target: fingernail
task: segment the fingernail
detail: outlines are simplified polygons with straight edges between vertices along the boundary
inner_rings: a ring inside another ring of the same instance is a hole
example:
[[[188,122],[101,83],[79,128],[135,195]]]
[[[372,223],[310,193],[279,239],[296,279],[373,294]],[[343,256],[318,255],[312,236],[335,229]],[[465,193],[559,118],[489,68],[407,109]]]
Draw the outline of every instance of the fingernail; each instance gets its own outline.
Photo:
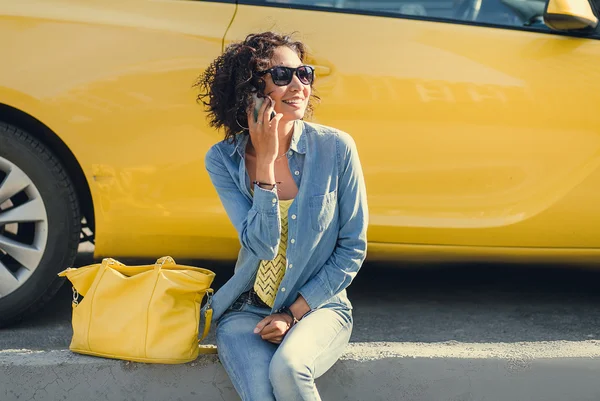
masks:
[[[259,333],[259,329],[257,328],[255,328],[253,332],[256,334]]]

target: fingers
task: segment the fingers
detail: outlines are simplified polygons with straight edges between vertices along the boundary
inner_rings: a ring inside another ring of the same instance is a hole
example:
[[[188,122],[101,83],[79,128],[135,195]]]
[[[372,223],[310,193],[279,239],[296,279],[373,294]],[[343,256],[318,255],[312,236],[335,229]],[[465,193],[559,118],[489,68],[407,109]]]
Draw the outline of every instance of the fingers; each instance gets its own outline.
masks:
[[[279,122],[283,116],[283,114],[281,113],[277,113],[270,122],[272,131],[277,132]]]
[[[258,112],[258,116],[257,118],[256,125],[266,127],[270,126],[269,125],[269,121],[267,118],[265,121],[265,115],[269,109],[272,102],[270,98],[264,98],[264,100]]]
[[[274,316],[270,315],[266,317],[258,323],[253,332],[256,334],[261,333],[261,332],[264,328],[266,326],[270,323]]]
[[[270,97],[266,97],[263,102],[259,111],[259,118],[260,120],[260,116],[263,116],[263,123],[264,121],[264,115],[269,108],[272,107],[272,100]]]
[[[253,102],[250,106],[247,111],[247,119],[249,128],[254,131],[258,128],[263,125],[264,115],[265,111],[269,108],[270,98],[258,98],[255,94],[253,97]],[[256,107],[259,101],[260,103],[259,109]]]
[[[262,104],[268,106],[263,111],[261,107],[262,116],[262,120],[265,126],[269,126],[271,120],[270,116],[274,110],[274,102],[270,97],[266,97],[265,102]]]
[[[285,327],[283,327],[284,330],[281,330],[282,328],[278,326],[276,322],[272,321],[264,327],[260,332],[260,334],[263,339],[267,339],[272,338],[278,335],[282,335],[285,332]]]
[[[279,148],[279,141],[277,132],[278,128],[278,124],[283,115],[278,115],[271,121],[269,117],[274,111],[274,101],[268,97],[260,100],[262,104],[259,109],[258,117],[258,121],[254,121],[253,110],[248,110],[248,125],[250,137],[258,159],[268,162],[274,161],[278,154]]]
[[[262,339],[266,341],[270,342],[274,344],[280,344],[285,336],[287,332],[290,328],[290,324],[281,316],[276,314],[268,316],[259,322],[254,330],[256,334],[260,333]]]
[[[278,330],[279,331],[268,333],[270,334],[261,334],[261,338],[264,340],[268,341],[280,339],[284,339],[283,338],[287,330],[282,331]]]
[[[283,338],[289,329],[291,327],[285,321],[274,319],[266,326],[263,329],[260,333],[262,339],[267,341],[279,338]]]
[[[247,111],[247,116],[249,128],[251,134],[256,133],[276,132],[279,120],[283,117],[283,114],[276,114],[274,110],[274,101],[268,97],[264,99],[258,111],[257,120],[254,119],[255,110],[253,107]],[[273,119],[270,118],[273,114]],[[275,122],[275,124],[271,123]]]

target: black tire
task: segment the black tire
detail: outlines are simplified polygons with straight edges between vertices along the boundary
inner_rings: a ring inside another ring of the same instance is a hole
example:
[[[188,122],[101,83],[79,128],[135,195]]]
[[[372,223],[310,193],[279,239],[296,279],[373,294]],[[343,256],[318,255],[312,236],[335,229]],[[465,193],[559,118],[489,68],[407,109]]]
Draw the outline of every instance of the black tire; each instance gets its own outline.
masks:
[[[5,294],[0,294],[0,327],[5,326],[37,310],[50,300],[65,281],[56,274],[73,264],[77,253],[81,222],[81,217],[78,200],[73,184],[61,163],[51,151],[33,136],[13,126],[0,122],[0,162],[17,168],[27,176],[36,192],[41,198],[47,220],[44,224],[44,230],[38,230],[38,224],[25,221],[20,225],[13,223],[10,233],[7,224],[0,223],[0,238],[5,240],[21,232],[25,233],[32,238],[36,235],[44,235],[45,245],[43,252],[38,249],[39,264],[33,269],[26,269],[30,275],[19,284],[15,284],[13,290],[5,289]],[[18,277],[19,266],[7,251],[6,241],[5,250],[0,242],[0,262],[4,261],[3,266],[12,266],[14,277]],[[0,198],[0,216],[19,202],[28,202],[24,190],[22,195],[14,195],[2,211],[2,201]],[[8,175],[0,170],[0,190]],[[19,196],[26,199],[20,201],[16,200]],[[4,268],[4,275],[11,270]]]

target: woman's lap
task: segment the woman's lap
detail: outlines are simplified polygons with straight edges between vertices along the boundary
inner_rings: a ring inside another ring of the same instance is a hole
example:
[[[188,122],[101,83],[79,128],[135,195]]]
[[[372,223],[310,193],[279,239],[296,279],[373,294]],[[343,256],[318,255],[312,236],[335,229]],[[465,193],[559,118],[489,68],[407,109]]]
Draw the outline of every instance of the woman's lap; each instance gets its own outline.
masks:
[[[350,312],[326,308],[313,311],[290,330],[277,350],[275,357],[305,364],[310,367],[314,378],[320,377],[336,362],[343,353],[349,341],[352,329],[352,318]]]
[[[276,345],[263,340],[259,335],[253,333],[255,326],[264,317],[252,310],[248,311],[228,311],[219,321],[217,328],[216,335],[219,357],[231,379],[237,391],[243,400],[275,400],[272,387],[268,379],[270,360],[277,349]]]
[[[352,328],[352,317],[349,311],[325,308],[313,311],[292,328],[279,347],[261,339],[260,334],[254,334],[253,330],[257,323],[269,314],[269,310],[245,304],[240,311],[229,311],[220,319],[217,329],[217,343],[221,360],[232,381],[243,400],[275,400],[274,393],[281,399],[290,400],[320,400],[312,379],[317,378],[327,371],[341,356],[349,340]]]

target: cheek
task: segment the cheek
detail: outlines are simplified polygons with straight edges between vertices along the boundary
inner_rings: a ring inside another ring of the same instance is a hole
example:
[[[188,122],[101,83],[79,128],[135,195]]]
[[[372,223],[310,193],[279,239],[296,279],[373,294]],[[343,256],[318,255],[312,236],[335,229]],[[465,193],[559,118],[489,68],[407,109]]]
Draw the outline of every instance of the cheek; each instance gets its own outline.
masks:
[[[310,97],[312,92],[311,88],[309,86],[305,86],[304,92],[305,104],[307,107],[309,102],[310,101]]]
[[[282,101],[284,97],[285,93],[285,91],[277,90],[270,92],[269,96],[273,99],[275,103],[275,107],[276,111],[283,105]]]
[[[266,87],[264,93],[268,96],[272,98],[275,102],[279,102],[283,97],[285,91],[281,89],[281,87],[273,85],[270,87]]]
[[[283,91],[282,92],[282,87],[275,85],[270,79],[266,79],[265,82],[264,94],[274,99],[276,98],[280,98]]]

